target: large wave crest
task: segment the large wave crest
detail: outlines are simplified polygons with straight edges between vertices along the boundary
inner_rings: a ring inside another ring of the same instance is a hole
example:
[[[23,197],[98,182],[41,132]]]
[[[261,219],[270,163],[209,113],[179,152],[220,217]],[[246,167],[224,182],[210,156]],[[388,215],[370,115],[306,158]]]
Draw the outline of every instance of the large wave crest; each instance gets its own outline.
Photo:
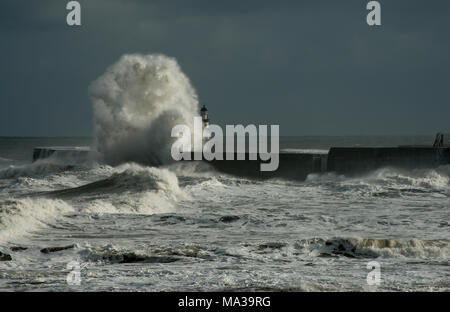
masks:
[[[89,86],[89,96],[93,103],[94,123],[94,147],[102,156],[103,160],[111,164],[117,164],[130,161],[153,165],[165,164],[171,161],[170,148],[172,143],[171,132],[172,127],[177,124],[183,124],[193,128],[193,117],[198,113],[198,102],[197,95],[188,78],[181,70],[175,59],[162,55],[146,55],[132,54],[123,56],[104,73]]]

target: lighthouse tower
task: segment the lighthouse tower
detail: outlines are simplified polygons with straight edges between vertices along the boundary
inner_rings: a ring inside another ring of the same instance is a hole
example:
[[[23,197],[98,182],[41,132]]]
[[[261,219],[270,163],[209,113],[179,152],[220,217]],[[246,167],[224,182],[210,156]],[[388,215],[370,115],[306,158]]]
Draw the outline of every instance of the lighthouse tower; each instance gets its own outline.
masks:
[[[203,105],[203,106],[200,111],[200,112],[202,119],[203,129],[207,129],[204,133],[203,138],[210,138],[210,134],[208,129],[209,125],[208,111],[205,105]]]
[[[205,105],[204,104],[200,111],[202,119],[203,125],[203,127],[207,128],[209,126],[208,111]]]

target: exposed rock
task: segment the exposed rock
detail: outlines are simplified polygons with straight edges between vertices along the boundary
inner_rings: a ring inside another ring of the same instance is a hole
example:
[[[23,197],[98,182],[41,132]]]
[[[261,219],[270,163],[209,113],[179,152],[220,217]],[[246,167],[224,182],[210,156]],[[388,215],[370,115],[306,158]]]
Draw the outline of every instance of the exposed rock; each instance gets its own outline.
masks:
[[[258,249],[262,250],[263,249],[280,249],[286,246],[286,244],[285,243],[273,242],[267,242],[269,243],[262,244],[258,246]]]
[[[134,253],[125,253],[127,254],[123,254],[123,260],[119,263],[132,263],[137,262],[158,263],[169,263],[174,262],[179,260],[180,259],[174,257],[156,256],[146,256],[138,255]]]
[[[134,263],[138,262],[153,263],[168,263],[175,262],[181,259],[175,257],[161,256],[156,256],[140,255],[133,252],[123,253],[119,253],[113,252],[111,253],[105,253],[101,255],[101,259],[104,260],[115,263]]]
[[[324,245],[328,247],[328,251],[324,254],[334,255],[338,255],[343,256],[350,258],[367,257],[373,257],[377,255],[369,250],[366,250],[357,252],[357,249],[353,242],[347,239],[342,240],[327,240]]]
[[[220,218],[219,221],[225,223],[230,223],[236,221],[240,219],[238,216],[224,216]]]
[[[122,255],[122,259],[121,263],[126,263],[141,262],[147,260],[147,257],[140,255],[138,255],[134,253],[126,253]]]
[[[23,251],[28,249],[27,247],[15,246],[11,247],[10,246],[10,250],[14,252]]]
[[[333,254],[327,253],[320,253],[318,256],[318,257],[323,258],[337,258],[338,256]]]
[[[12,257],[8,254],[7,254],[0,252],[0,261],[11,261],[12,259]]]
[[[75,245],[68,245],[70,246],[55,247],[51,247],[45,248],[40,250],[41,252],[46,254],[49,253],[65,250],[70,249],[75,247]]]

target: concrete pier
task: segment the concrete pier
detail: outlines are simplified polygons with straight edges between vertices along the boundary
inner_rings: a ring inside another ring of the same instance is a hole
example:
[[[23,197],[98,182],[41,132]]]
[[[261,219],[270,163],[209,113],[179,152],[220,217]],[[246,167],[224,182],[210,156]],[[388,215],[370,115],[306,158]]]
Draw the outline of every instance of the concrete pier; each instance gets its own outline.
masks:
[[[273,171],[261,171],[260,167],[261,163],[268,163],[271,161],[262,161],[258,155],[256,160],[249,160],[249,154],[245,152],[245,160],[237,160],[237,154],[235,154],[235,160],[214,160],[209,162],[217,171],[239,176],[259,178],[272,178],[277,177],[291,179],[297,179],[302,180],[306,178],[309,173],[319,173],[326,170],[326,166],[327,154],[288,153],[279,152],[279,165],[277,170]],[[223,159],[226,159],[224,154]]]
[[[345,174],[363,173],[372,170],[384,167],[394,167],[410,169],[419,168],[431,168],[450,163],[450,148],[419,147],[409,146],[403,147],[345,147],[331,148],[328,155],[327,167],[327,171],[335,172]]]
[[[245,153],[245,160],[238,160],[236,152],[233,160],[215,160],[211,161],[201,160],[209,163],[218,171],[238,176],[257,178],[272,178],[276,177],[289,179],[304,180],[310,173],[333,172],[348,175],[358,174],[384,167],[392,167],[412,169],[417,168],[433,168],[450,163],[450,147],[399,146],[401,147],[332,147],[327,154],[279,152],[279,168],[275,171],[262,172],[260,166],[264,161],[257,155],[256,160],[249,160],[249,154]],[[89,160],[93,152],[87,147],[36,147],[33,153],[33,161],[44,158],[55,157],[74,163]],[[227,159],[225,153],[222,159]],[[193,153],[191,158],[195,159]]]
[[[89,147],[77,147],[73,146],[69,147],[65,146],[57,146],[55,147],[38,147],[34,148],[33,153],[33,162],[39,160],[37,159],[42,159],[51,157],[55,157],[72,161],[84,161],[89,159],[92,153]]]

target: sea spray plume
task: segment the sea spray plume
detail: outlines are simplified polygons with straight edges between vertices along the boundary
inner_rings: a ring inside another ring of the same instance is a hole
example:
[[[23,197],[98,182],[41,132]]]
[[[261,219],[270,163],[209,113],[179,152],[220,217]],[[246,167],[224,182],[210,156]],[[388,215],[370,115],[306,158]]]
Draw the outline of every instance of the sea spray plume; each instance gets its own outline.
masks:
[[[89,96],[93,104],[94,122],[94,147],[102,156],[104,161],[113,164],[133,161],[145,164],[157,165],[171,162],[170,148],[174,138],[171,138],[171,128],[177,124],[184,124],[193,129],[193,117],[198,114],[198,101],[196,93],[189,80],[181,70],[175,59],[162,55],[146,55],[133,54],[121,56],[120,60],[107,69],[105,73],[93,82],[89,88]]]

